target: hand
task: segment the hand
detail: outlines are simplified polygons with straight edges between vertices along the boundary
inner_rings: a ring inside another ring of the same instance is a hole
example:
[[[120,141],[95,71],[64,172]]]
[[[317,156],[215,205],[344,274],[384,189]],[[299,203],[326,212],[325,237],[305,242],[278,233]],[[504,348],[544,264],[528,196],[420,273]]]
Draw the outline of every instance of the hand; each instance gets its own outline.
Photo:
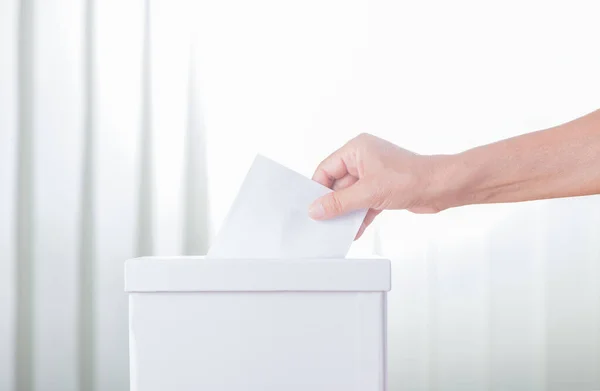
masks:
[[[359,209],[369,209],[356,237],[358,239],[381,211],[387,209],[407,209],[416,213],[436,213],[444,208],[437,198],[437,192],[433,190],[433,184],[442,156],[422,156],[401,148],[389,142],[369,134],[362,134],[350,141],[323,161],[315,171],[312,179],[334,190],[334,191],[316,200],[309,208],[309,216],[316,220],[329,219]]]

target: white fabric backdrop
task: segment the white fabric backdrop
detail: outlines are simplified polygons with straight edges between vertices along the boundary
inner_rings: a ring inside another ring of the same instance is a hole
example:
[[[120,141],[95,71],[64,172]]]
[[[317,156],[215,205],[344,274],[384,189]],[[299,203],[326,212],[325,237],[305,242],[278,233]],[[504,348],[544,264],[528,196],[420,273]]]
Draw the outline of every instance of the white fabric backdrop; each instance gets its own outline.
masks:
[[[284,2],[274,0],[156,1],[149,8],[144,0],[0,0],[0,391],[88,390],[111,391],[128,390],[126,297],[122,291],[122,261],[140,254],[198,254],[206,251],[255,153],[259,151],[308,175],[321,158],[359,132],[368,131],[422,153],[450,153],[492,140],[555,125],[600,107],[600,28],[597,3],[504,2],[494,6],[476,2],[426,3],[373,0],[315,0]],[[351,252],[355,255],[377,253],[393,258],[393,290],[389,299],[390,390],[600,390],[600,196],[514,205],[478,206],[447,211],[436,216],[417,216],[402,212],[387,212]]]

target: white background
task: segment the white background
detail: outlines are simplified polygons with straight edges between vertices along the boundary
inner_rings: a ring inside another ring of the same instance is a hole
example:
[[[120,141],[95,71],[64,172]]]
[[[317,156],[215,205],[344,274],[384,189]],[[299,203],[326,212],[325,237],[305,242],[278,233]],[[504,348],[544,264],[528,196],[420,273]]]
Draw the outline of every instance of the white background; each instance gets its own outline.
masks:
[[[204,253],[217,230],[255,153],[260,152],[309,176],[322,158],[359,132],[370,132],[421,153],[451,153],[498,139],[563,123],[600,107],[600,27],[598,2],[421,2],[370,0],[241,1],[152,1],[151,8],[142,0],[0,0],[0,391],[84,390],[113,391],[128,390],[126,297],[122,290],[122,261],[135,255]],[[403,212],[385,212],[352,251],[356,255],[377,253],[393,259],[393,290],[389,299],[390,390],[600,390],[600,197],[589,197],[514,205],[474,206],[422,217]]]

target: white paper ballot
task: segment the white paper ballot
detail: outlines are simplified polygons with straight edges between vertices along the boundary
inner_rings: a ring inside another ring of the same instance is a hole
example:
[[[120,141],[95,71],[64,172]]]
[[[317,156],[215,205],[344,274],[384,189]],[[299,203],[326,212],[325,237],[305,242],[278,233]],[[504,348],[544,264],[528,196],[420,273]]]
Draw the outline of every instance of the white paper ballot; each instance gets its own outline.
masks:
[[[207,256],[211,258],[279,258],[344,258],[366,214],[366,210],[360,210],[328,221],[314,221],[308,215],[308,207],[313,201],[331,190],[265,157],[258,155],[255,159],[225,220]]]

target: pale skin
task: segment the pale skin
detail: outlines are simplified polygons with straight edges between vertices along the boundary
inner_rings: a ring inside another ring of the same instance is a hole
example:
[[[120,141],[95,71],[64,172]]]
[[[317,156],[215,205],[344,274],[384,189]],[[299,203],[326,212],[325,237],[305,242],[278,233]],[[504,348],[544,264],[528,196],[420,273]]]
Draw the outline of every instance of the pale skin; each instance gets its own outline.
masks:
[[[452,155],[420,155],[401,148],[389,142],[369,134],[362,134],[351,140],[324,160],[315,171],[313,179],[335,191],[316,200],[309,208],[309,215],[316,220],[329,219],[357,209],[369,209],[366,217],[356,237],[358,239],[379,213],[387,209],[404,209],[417,213],[436,213],[449,208],[472,204],[501,203],[600,194],[600,109],[573,121],[548,129],[526,134]]]

